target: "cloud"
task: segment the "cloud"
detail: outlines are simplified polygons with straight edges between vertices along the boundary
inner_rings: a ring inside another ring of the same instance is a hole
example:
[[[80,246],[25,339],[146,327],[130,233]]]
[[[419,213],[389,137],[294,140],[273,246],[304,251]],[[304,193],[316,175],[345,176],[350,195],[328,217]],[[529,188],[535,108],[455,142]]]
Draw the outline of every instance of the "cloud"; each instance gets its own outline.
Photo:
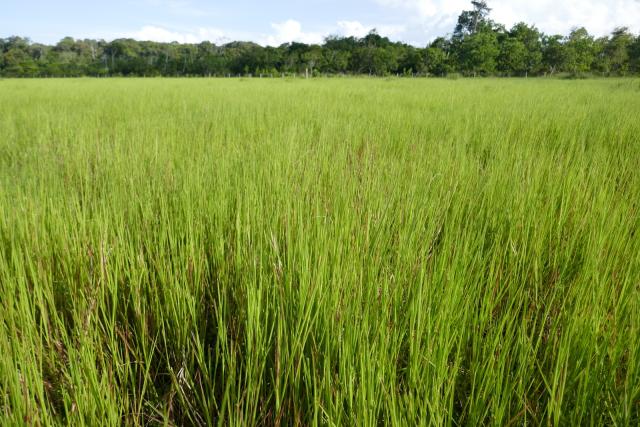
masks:
[[[544,32],[566,34],[574,27],[584,26],[593,34],[599,36],[610,33],[616,26],[629,26],[634,33],[640,31],[640,1],[636,0],[539,0],[535,1],[523,0],[487,0],[492,9],[491,18],[509,27],[520,21],[535,25]],[[406,32],[414,38],[429,39],[451,32],[461,11],[470,9],[471,5],[469,0],[372,0],[383,7],[400,13],[402,21],[407,22]]]
[[[616,26],[628,26],[635,31],[640,31],[640,3],[636,0],[611,0],[607,1],[587,0],[540,0],[533,2],[498,0],[490,2],[493,9],[492,18],[508,26],[521,21],[534,24],[542,30],[548,33],[556,33],[567,34],[573,27],[585,26],[591,33],[599,36],[609,34]]]
[[[337,24],[337,34],[342,36],[351,37],[351,36],[361,38],[367,35],[371,30],[376,29],[381,36],[391,37],[395,36],[405,31],[405,25],[380,25],[376,26],[372,25],[365,25],[358,21],[339,21]]]
[[[258,42],[263,45],[275,46],[294,41],[309,44],[321,44],[327,36],[332,35],[363,37],[375,28],[382,36],[392,37],[401,33],[406,29],[403,25],[365,25],[358,21],[339,21],[334,25],[325,27],[320,31],[303,31],[302,24],[296,20],[290,19],[280,23],[272,23],[271,26],[275,34],[264,35],[258,38]]]
[[[138,31],[122,33],[113,38],[130,38],[138,40],[162,42],[197,43],[207,40],[212,41],[217,41],[225,39],[225,32],[216,28],[199,28],[192,31],[174,31],[161,27],[149,25],[143,27]]]
[[[301,22],[291,19],[280,23],[272,23],[271,26],[275,33],[273,34],[263,36],[258,40],[260,44],[272,46],[278,46],[284,43],[293,42],[299,42],[309,44],[321,44],[326,34],[319,32],[303,32]]]
[[[337,23],[338,29],[337,34],[348,37],[364,37],[372,28],[365,26],[358,21],[340,21]]]
[[[119,32],[106,35],[93,35],[108,40],[119,38],[130,38],[138,40],[164,42],[197,43],[204,41],[209,41],[219,44],[235,41],[253,41],[265,46],[279,46],[284,43],[293,42],[299,42],[309,44],[321,44],[327,35],[336,33],[336,31],[303,31],[301,23],[292,19],[271,24],[272,33],[264,33],[228,31],[219,28],[209,27],[203,27],[192,29],[172,29],[161,26],[151,25],[146,25],[139,29],[134,31]]]
[[[321,44],[328,35],[363,37],[373,29],[377,30],[380,35],[391,37],[399,35],[405,31],[405,27],[401,25],[365,25],[358,21],[339,21],[334,25],[325,27],[320,31],[304,31],[301,22],[290,19],[282,22],[271,24],[272,32],[263,34],[246,32],[229,31],[213,27],[203,27],[192,29],[175,29],[154,25],[146,25],[135,31],[124,31],[105,34],[89,34],[91,38],[110,40],[121,38],[129,38],[142,41],[152,41],[168,43],[172,42],[187,43],[199,43],[205,41],[210,41],[217,44],[223,44],[232,41],[253,41],[264,46],[279,46],[285,43],[298,42],[309,44]]]
[[[381,5],[393,8],[404,9],[412,13],[416,13],[421,17],[433,17],[439,15],[444,15],[459,14],[459,12],[465,8],[468,8],[470,2],[466,0],[375,0]]]
[[[199,43],[205,40],[220,44],[236,40],[253,41],[263,45],[276,46],[293,41],[311,44],[320,44],[328,35],[363,37],[374,28],[383,36],[421,46],[440,36],[445,36],[453,31],[458,16],[462,10],[469,9],[469,0],[368,0],[380,4],[386,13],[382,23],[341,20],[325,25],[308,26],[295,19],[272,22],[268,31],[264,32],[204,26],[177,28],[161,25],[145,25],[137,30],[114,32],[107,34],[83,34],[82,37],[103,38],[109,40],[116,38],[130,38],[163,42]],[[509,28],[514,24],[521,21],[535,25],[547,34],[568,34],[573,27],[584,26],[596,37],[610,33],[616,26],[627,26],[635,33],[640,32],[640,0],[612,0],[608,1],[584,0],[539,0],[535,2],[520,0],[488,0],[491,9],[491,18]],[[183,0],[146,0],[174,8],[188,7],[190,2]]]

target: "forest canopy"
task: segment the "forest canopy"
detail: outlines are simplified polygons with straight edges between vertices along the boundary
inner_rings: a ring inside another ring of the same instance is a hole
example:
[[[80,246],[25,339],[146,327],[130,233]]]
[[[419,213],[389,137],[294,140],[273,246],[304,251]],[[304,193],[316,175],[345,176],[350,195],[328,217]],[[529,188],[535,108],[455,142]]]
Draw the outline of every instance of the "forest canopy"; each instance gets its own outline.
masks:
[[[354,37],[328,36],[320,46],[293,42],[274,47],[239,41],[219,45],[206,41],[196,44],[164,43],[129,39],[103,40],[64,38],[53,46],[32,42],[27,38],[15,36],[0,39],[0,76],[11,77],[113,76],[215,76],[304,74],[309,75],[344,74],[445,76],[452,73],[465,75],[530,76],[565,74],[575,76],[586,75],[613,76],[640,74],[640,35],[632,34],[627,27],[617,28],[608,36],[596,38],[583,27],[573,29],[568,35],[545,34],[534,26],[521,22],[509,28],[490,19],[491,10],[485,1],[471,1],[471,9],[462,12],[452,33],[445,37],[439,37],[423,48],[393,41],[374,30],[362,38]]]

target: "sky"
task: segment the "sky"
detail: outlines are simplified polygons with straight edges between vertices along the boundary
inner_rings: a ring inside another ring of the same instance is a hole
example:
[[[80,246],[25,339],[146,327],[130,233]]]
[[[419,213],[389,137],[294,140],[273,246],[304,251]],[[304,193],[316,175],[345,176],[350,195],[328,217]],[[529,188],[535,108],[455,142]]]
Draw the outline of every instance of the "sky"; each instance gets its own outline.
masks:
[[[27,37],[36,42],[53,44],[65,36],[111,40],[125,37],[166,42],[176,41],[193,43],[208,40],[219,44],[235,40],[250,41],[273,46],[292,41],[319,43],[328,35],[354,36],[361,37],[375,27],[381,35],[418,46],[424,46],[436,37],[451,33],[460,11],[470,8],[470,0],[279,0],[271,1],[249,0],[216,1],[208,0],[0,0],[0,38],[15,35]],[[595,36],[607,35],[617,26],[628,26],[636,34],[640,33],[640,0],[488,0],[492,19],[509,27],[518,22],[533,24],[546,33],[567,34],[573,27],[584,26]]]

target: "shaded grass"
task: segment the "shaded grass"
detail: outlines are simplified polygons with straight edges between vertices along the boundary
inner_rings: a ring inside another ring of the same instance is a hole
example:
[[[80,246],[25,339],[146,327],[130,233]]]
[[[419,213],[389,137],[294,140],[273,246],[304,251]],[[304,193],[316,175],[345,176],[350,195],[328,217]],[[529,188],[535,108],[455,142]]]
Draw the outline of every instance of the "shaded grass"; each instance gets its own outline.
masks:
[[[640,250],[638,202],[640,198],[639,99],[632,80],[580,81],[528,80],[315,80],[308,81],[139,79],[103,80],[2,81],[0,98],[0,416],[9,423],[74,424],[327,424],[331,425],[492,424],[637,424],[640,420]]]

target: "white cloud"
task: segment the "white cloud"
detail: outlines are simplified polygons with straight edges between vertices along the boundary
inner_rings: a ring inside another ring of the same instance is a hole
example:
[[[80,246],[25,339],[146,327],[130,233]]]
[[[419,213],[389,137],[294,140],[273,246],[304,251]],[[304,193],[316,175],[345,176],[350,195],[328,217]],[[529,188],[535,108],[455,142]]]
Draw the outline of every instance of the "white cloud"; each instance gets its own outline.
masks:
[[[375,27],[380,35],[390,37],[395,37],[406,31],[406,26],[402,25],[380,25]]]
[[[465,0],[376,0],[380,5],[396,8],[405,9],[422,17],[433,17],[439,15],[448,15],[458,13],[465,8],[467,8],[470,2]]]
[[[149,25],[143,27],[138,31],[122,33],[113,38],[132,38],[138,40],[162,42],[197,43],[207,40],[214,41],[225,39],[225,34],[222,30],[215,28],[199,28],[192,31],[174,31],[161,27]]]
[[[263,32],[248,31],[244,32],[226,28],[210,27],[176,28],[154,25],[146,25],[135,31],[123,31],[106,34],[83,34],[82,37],[103,38],[109,40],[116,38],[130,38],[163,42],[198,43],[205,40],[220,44],[235,40],[254,41],[263,45],[277,46],[294,41],[310,44],[319,44],[329,35],[363,37],[374,28],[383,36],[423,46],[438,36],[445,36],[453,31],[458,16],[462,10],[469,9],[469,0],[369,0],[382,5],[388,11],[383,24],[374,25],[356,20],[340,20],[332,24],[308,28],[299,21],[294,19],[271,23],[271,31]],[[535,25],[547,34],[568,34],[573,27],[584,26],[593,34],[597,36],[608,34],[617,26],[628,26],[635,33],[640,32],[640,0],[539,0],[535,2],[522,0],[488,0],[489,5],[492,9],[491,18],[508,27],[520,21]],[[182,0],[147,0],[170,7],[188,6],[190,2]],[[402,25],[393,25],[399,21]]]
[[[535,2],[498,0],[489,2],[493,8],[491,16],[495,20],[509,26],[521,21],[534,24],[547,33],[558,33],[565,34],[575,27],[584,26],[592,33],[598,36],[608,34],[617,26],[628,26],[635,31],[640,31],[640,2],[636,0],[610,0],[606,1],[590,0],[539,0]]]
[[[388,37],[393,37],[405,31],[405,25],[381,25],[375,26],[371,25],[367,26],[358,21],[339,21],[337,24],[337,34],[342,36],[351,37],[351,36],[361,38],[367,35],[371,30],[376,29],[380,35]]]
[[[325,36],[325,34],[318,32],[303,32],[301,22],[291,19],[280,23],[272,23],[271,26],[275,33],[273,34],[263,36],[258,40],[260,44],[272,46],[278,46],[284,43],[293,42],[292,41],[310,44],[321,44]]]
[[[610,33],[616,26],[629,26],[633,32],[640,32],[640,1],[635,0],[487,0],[492,9],[491,18],[508,27],[520,21],[535,25],[544,32],[566,34],[574,27],[584,26],[593,34],[599,36]],[[401,13],[403,21],[408,22],[407,31],[413,38],[430,39],[451,32],[461,11],[470,9],[471,5],[469,0],[373,0],[378,4]]]
[[[350,37],[364,37],[372,28],[364,25],[358,21],[340,21],[337,23],[338,27],[338,34],[343,36]]]
[[[321,31],[303,31],[302,24],[296,20],[290,19],[280,23],[272,23],[271,26],[275,34],[263,35],[257,39],[260,44],[272,46],[278,46],[284,43],[295,41],[310,44],[321,44],[327,36],[332,35],[363,37],[374,28],[383,36],[391,37],[402,33],[406,28],[402,25],[365,25],[358,21],[338,21],[336,25],[324,27]]]

